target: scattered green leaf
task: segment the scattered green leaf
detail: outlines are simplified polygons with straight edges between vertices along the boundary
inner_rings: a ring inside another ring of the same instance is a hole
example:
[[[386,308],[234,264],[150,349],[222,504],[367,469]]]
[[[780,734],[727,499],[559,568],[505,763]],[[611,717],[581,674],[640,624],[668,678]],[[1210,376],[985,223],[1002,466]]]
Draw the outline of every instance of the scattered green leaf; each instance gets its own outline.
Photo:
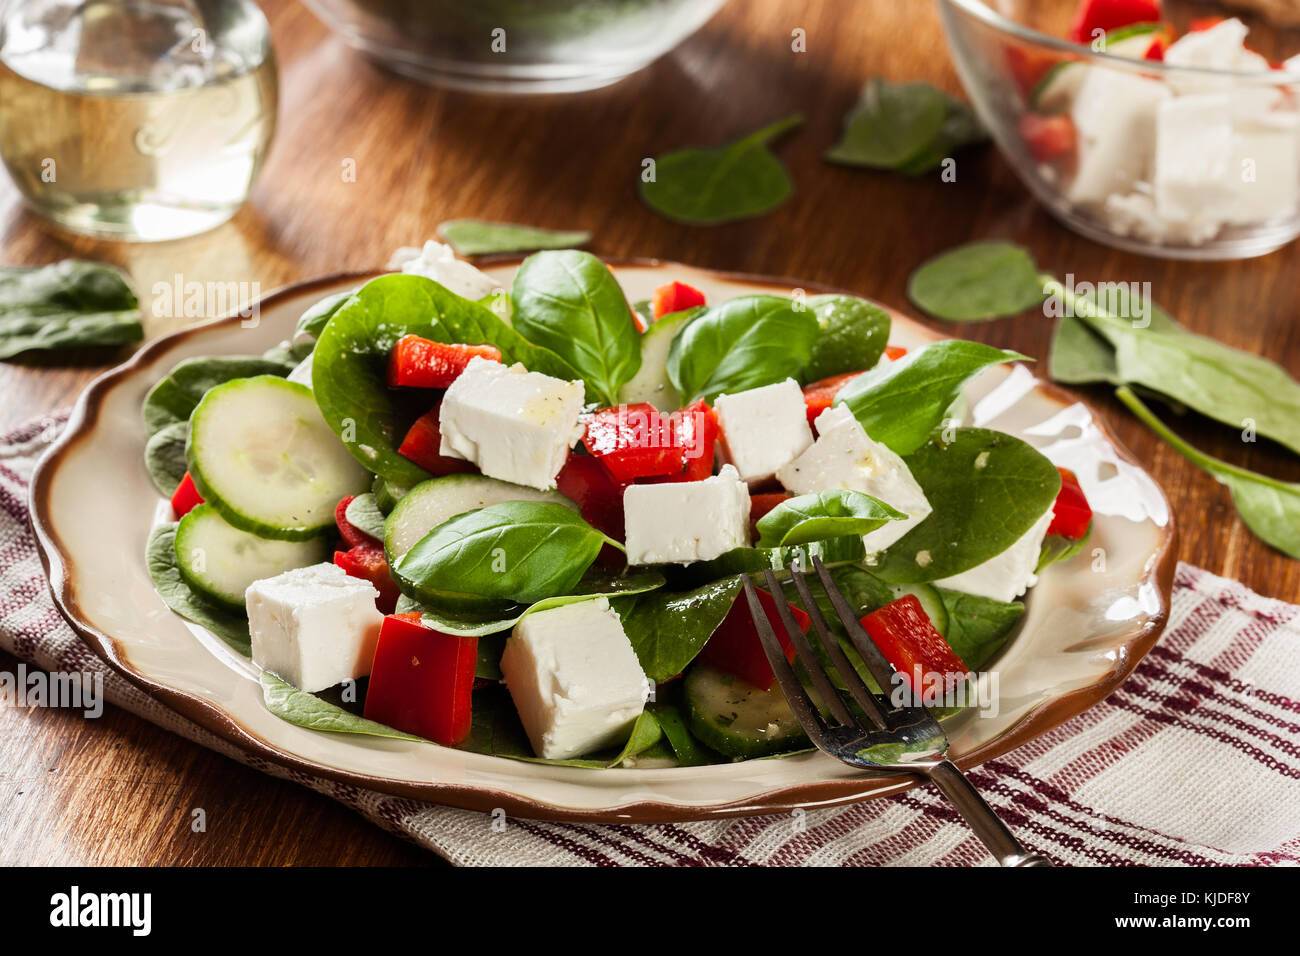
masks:
[[[1015,315],[1041,304],[1046,296],[1043,279],[1034,261],[1025,249],[1012,243],[999,241],[983,241],[963,245],[933,258],[916,270],[909,279],[908,295],[912,302],[932,317],[952,321],[976,321]]]
[[[455,248],[461,256],[470,256],[514,252],[528,252],[547,249],[568,249],[583,246],[591,240],[591,232],[573,230],[561,231],[516,224],[469,219],[444,221],[437,229],[440,237]]]

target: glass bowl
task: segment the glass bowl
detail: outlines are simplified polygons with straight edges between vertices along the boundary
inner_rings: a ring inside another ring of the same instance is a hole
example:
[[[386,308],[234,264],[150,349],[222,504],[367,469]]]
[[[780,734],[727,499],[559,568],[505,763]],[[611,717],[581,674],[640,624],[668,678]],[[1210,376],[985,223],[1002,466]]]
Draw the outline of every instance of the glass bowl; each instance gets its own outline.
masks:
[[[1300,236],[1300,57],[1300,31],[1268,26],[1256,17],[1238,19],[1213,4],[1165,3],[1176,30],[1175,48],[1164,30],[1116,31],[1086,46],[1065,39],[1077,0],[938,0],[948,45],[963,85],[999,147],[1028,188],[1064,224],[1087,237],[1119,248],[1159,257],[1208,260],[1245,258],[1269,253]],[[1212,27],[1191,31],[1192,17],[1228,16]],[[1142,58],[1158,40],[1168,52],[1164,61]]]
[[[426,83],[478,91],[551,93],[591,89],[611,84],[639,70],[666,53],[708,21],[726,0],[304,0],[308,7],[347,42],[390,70]]]

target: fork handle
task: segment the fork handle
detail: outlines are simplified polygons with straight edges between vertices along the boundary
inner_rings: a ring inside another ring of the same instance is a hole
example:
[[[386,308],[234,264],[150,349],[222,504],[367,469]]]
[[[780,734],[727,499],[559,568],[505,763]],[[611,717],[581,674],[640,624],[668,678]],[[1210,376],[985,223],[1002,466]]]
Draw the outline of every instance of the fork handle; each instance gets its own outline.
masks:
[[[1053,866],[1047,858],[1027,852],[966,777],[950,760],[945,760],[933,767],[928,776],[946,795],[976,834],[1004,867]]]

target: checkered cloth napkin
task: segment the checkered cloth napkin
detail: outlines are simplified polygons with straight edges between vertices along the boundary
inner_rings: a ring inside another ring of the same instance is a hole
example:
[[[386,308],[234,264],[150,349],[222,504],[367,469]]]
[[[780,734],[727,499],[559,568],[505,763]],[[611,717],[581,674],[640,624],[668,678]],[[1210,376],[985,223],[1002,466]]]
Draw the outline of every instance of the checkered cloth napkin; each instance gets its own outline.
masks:
[[[1065,865],[1227,865],[1300,863],[1300,607],[1256,595],[1241,585],[1187,565],[1178,566],[1170,628],[1126,683],[1107,700],[1055,730],[970,773],[974,783],[1028,848]],[[503,830],[482,814],[398,798],[295,772],[242,752],[155,701],[110,669],[78,639],[54,607],[29,527],[26,492],[35,461],[66,421],[66,411],[0,437],[0,646],[43,669],[102,673],[106,699],[161,726],[268,774],[286,777],[340,801],[380,826],[462,865],[992,865],[989,855],[938,791],[928,786],[855,805],[809,812],[702,823],[646,825],[597,825],[508,820]]]

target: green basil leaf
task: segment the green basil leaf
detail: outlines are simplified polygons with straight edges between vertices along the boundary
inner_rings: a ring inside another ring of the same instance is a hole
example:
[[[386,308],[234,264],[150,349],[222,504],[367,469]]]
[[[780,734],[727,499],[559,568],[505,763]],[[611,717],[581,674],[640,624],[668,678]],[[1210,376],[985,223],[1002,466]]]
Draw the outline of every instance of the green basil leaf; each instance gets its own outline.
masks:
[[[774,548],[754,547],[735,548],[713,559],[699,562],[675,570],[672,580],[696,586],[743,573],[757,574],[769,569],[777,573],[777,577],[786,577],[791,564],[810,569],[814,556],[829,567],[860,562],[866,558],[866,549],[861,535],[847,535],[800,544]]]
[[[455,248],[456,252],[464,257],[497,253],[520,252],[549,249],[569,249],[587,244],[592,237],[590,232],[573,230],[561,231],[516,224],[469,219],[445,221],[437,228],[440,237]]]
[[[873,573],[890,583],[918,583],[946,578],[976,566],[1008,549],[1033,526],[1055,502],[1062,481],[1056,467],[1036,449],[1014,436],[986,429],[960,428],[949,443],[936,436],[904,459],[934,510],[931,514],[885,552]]]
[[[695,657],[729,612],[741,588],[739,577],[731,576],[685,592],[663,590],[612,600],[611,605],[621,618],[624,629],[648,678],[655,683],[661,683],[679,675]]]
[[[75,260],[64,261],[41,267],[0,267],[0,359],[6,359],[25,351],[115,345],[140,341],[143,337],[138,301],[124,275],[116,269],[106,265]]]
[[[393,729],[385,725],[365,718],[327,701],[316,695],[297,689],[268,671],[261,671],[260,678],[265,706],[276,716],[290,723],[310,729],[328,732],[365,735],[415,741],[427,741],[423,738]]]
[[[672,341],[667,364],[669,379],[687,402],[703,397],[712,402],[719,394],[743,391],[799,377],[807,365],[820,329],[817,319],[811,310],[796,311],[790,300],[770,295],[742,296],[701,310]]]
[[[156,487],[162,495],[170,498],[187,472],[188,468],[185,453],[185,448],[188,436],[188,422],[176,422],[161,429],[150,437],[145,446],[145,463]]]
[[[517,273],[513,285],[514,326],[522,335],[561,356],[582,375],[591,395],[607,405],[616,405],[619,388],[636,374],[641,364],[640,336],[632,319],[630,307],[619,284],[606,265],[590,253],[570,250],[537,253],[524,261]]]
[[[838,143],[823,156],[832,163],[891,170],[900,167],[919,155],[939,137],[948,114],[948,104],[943,94],[926,83],[892,84],[876,76],[866,83],[858,102],[845,119],[843,135]]]
[[[836,396],[836,404],[844,404],[862,425],[868,436],[904,456],[921,446],[934,429],[939,426],[969,380],[991,366],[1014,360],[1031,360],[1019,353],[965,340],[942,340],[912,351],[901,358],[850,381]]]
[[[948,615],[948,631],[944,639],[970,670],[975,671],[984,667],[1005,644],[1015,626],[1023,615],[1026,606],[1020,602],[1006,603],[979,596],[971,595],[944,588],[935,588]]]
[[[654,159],[654,179],[640,182],[640,196],[649,207],[669,219],[692,225],[712,225],[760,216],[787,200],[792,188],[788,173],[768,148],[769,142],[803,122],[802,115],[792,115],[720,147],[687,149],[665,154]]]
[[[392,569],[399,583],[419,596],[424,592],[458,592],[526,604],[571,593],[604,544],[613,542],[566,506],[547,502],[509,501],[456,516],[433,529],[394,564]]]
[[[196,594],[182,578],[177,563],[175,548],[176,523],[159,524],[151,533],[146,550],[146,563],[155,588],[166,605],[176,614],[211,631],[244,656],[251,655],[251,641],[247,619],[243,616],[211,604]]]
[[[1015,315],[1041,304],[1046,296],[1043,279],[1028,251],[1010,242],[984,241],[964,245],[935,257],[917,269],[909,279],[908,295],[912,302],[932,317],[952,321],[975,321]]]
[[[329,295],[315,303],[306,310],[296,323],[295,338],[305,336],[316,340],[327,323],[349,300],[355,294],[355,290]]]
[[[188,422],[190,414],[208,390],[233,379],[267,375],[286,376],[291,369],[282,362],[251,355],[235,356],[198,357],[184,360],[175,366],[166,377],[154,385],[146,396],[142,410],[147,430],[152,435],[170,425]]]
[[[380,542],[384,540],[385,514],[379,509],[374,493],[366,493],[355,496],[345,511],[345,518],[354,527]]]
[[[1147,408],[1130,388],[1122,387],[1115,393],[1144,423],[1182,455],[1228,488],[1241,518],[1254,534],[1266,543],[1293,558],[1300,559],[1300,483],[1287,483],[1227,463],[1201,452],[1176,435]]]
[[[904,519],[908,516],[873,497],[853,490],[837,489],[800,496],[784,501],[758,521],[759,547],[773,547],[803,544],[813,541],[845,535],[864,535],[881,527],[889,521]]]
[[[853,296],[833,294],[810,297],[806,304],[813,311],[821,332],[813,344],[810,358],[803,371],[803,380],[810,382],[854,371],[866,371],[875,367],[888,344],[891,327],[890,314],[874,304]]]

